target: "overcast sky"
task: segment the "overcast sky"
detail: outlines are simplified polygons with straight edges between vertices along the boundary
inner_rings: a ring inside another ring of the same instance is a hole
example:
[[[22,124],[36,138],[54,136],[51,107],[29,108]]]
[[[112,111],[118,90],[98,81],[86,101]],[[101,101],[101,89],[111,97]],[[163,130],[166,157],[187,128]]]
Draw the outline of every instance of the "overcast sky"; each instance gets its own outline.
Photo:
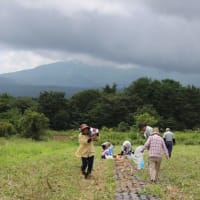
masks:
[[[166,1],[158,0],[33,0],[0,0],[0,73],[15,71],[25,69],[29,69],[40,65],[60,61],[74,59],[90,63],[109,64],[115,66],[128,67],[137,67],[162,70],[168,73],[179,73],[183,75],[200,75],[200,11],[200,0],[170,0]]]

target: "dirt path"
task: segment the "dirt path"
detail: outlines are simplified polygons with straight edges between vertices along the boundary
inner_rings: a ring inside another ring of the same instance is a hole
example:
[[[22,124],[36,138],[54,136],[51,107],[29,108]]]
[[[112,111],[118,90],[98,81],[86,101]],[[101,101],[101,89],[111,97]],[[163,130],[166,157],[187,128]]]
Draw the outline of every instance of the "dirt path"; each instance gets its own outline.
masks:
[[[133,164],[127,159],[126,159],[123,157],[119,158],[114,159],[115,165],[115,171],[116,189],[115,200],[159,200],[159,198],[149,194],[141,194],[141,192],[145,185],[145,182],[140,179],[137,174],[137,170]]]

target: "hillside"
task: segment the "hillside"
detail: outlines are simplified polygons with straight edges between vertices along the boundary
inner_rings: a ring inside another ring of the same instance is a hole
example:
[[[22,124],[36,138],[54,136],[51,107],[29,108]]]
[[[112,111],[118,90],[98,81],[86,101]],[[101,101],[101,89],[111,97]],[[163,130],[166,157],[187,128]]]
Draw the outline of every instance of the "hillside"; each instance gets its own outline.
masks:
[[[15,72],[10,73],[0,74],[0,93],[8,93],[14,96],[38,96],[40,92],[45,90],[62,91],[66,93],[66,96],[70,96],[79,91],[89,88],[102,88],[107,84],[112,85],[113,83],[117,84],[118,89],[126,87],[130,85],[134,81],[142,77],[147,77],[159,80],[169,78],[174,79],[174,76],[176,76],[175,80],[179,82],[184,85],[195,84],[193,85],[200,86],[198,75],[191,75],[192,77],[189,81],[186,74],[171,74],[167,72],[159,71],[158,69],[136,68],[128,68],[108,66],[91,65],[76,61],[71,61],[69,62],[60,62],[39,66],[35,68],[27,70],[23,70]]]
[[[135,78],[133,71],[120,69],[118,68],[102,66],[92,66],[79,62],[72,61],[74,62],[61,62],[50,64],[40,66],[33,69],[19,71],[10,73],[0,74],[0,93],[7,93],[14,96],[28,96],[35,97],[39,95],[43,91],[60,91],[65,92],[67,97],[71,96],[76,93],[85,89],[92,88],[102,88],[107,84],[111,84],[116,83],[119,87],[123,87],[129,85]]]
[[[132,81],[138,77],[134,70],[117,68],[112,67],[108,66],[92,66],[79,62],[72,61],[74,62],[61,62],[50,64],[40,66],[33,69],[28,70],[24,70],[12,73],[0,74],[0,77],[8,78],[11,80],[16,82],[20,84],[47,86],[51,85],[55,86],[82,87],[101,87],[107,84],[111,84],[116,83],[120,86],[126,86],[132,82]]]
[[[83,90],[87,89],[87,88],[69,87],[50,86],[37,86],[29,85],[17,84],[13,85],[9,83],[8,84],[0,85],[0,93],[6,93],[12,96],[18,97],[22,96],[27,97],[38,97],[41,91],[42,92],[47,91],[64,92],[67,98],[68,97],[69,97],[76,93],[77,93]],[[1,83],[1,79],[0,77],[0,81]]]

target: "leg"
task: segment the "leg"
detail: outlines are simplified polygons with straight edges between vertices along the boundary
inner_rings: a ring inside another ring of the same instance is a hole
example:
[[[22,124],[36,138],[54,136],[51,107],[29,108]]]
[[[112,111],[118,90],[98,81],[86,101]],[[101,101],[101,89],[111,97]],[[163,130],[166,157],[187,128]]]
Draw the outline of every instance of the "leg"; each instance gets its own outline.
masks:
[[[152,157],[149,157],[149,172],[151,181],[155,181],[156,179],[156,158]]]
[[[87,158],[83,157],[80,159],[82,159],[82,163],[81,170],[83,174],[87,173],[85,172],[87,165],[88,161],[87,163]]]
[[[94,158],[94,156],[90,156],[92,157],[88,157],[88,166],[87,173],[90,174],[92,170],[93,166]]]
[[[158,176],[160,169],[161,162],[162,158],[156,158],[156,164],[155,168],[156,172],[155,181],[159,180],[158,179]]]
[[[168,147],[169,157],[171,157],[172,150],[173,142],[168,142]]]

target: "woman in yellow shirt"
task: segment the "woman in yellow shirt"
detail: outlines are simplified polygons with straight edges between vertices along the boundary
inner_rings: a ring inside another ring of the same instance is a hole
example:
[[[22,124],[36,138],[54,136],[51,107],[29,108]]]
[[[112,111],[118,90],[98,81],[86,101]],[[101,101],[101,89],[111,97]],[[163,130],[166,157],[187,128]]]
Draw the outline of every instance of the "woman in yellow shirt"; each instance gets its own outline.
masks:
[[[79,141],[79,145],[80,143],[78,150],[76,151],[76,155],[77,157],[81,157],[82,161],[81,170],[83,174],[85,177],[86,178],[91,175],[91,173],[93,166],[95,151],[93,141],[93,139],[97,139],[93,137],[91,137],[90,131],[90,127],[86,124],[81,124],[80,126]]]

